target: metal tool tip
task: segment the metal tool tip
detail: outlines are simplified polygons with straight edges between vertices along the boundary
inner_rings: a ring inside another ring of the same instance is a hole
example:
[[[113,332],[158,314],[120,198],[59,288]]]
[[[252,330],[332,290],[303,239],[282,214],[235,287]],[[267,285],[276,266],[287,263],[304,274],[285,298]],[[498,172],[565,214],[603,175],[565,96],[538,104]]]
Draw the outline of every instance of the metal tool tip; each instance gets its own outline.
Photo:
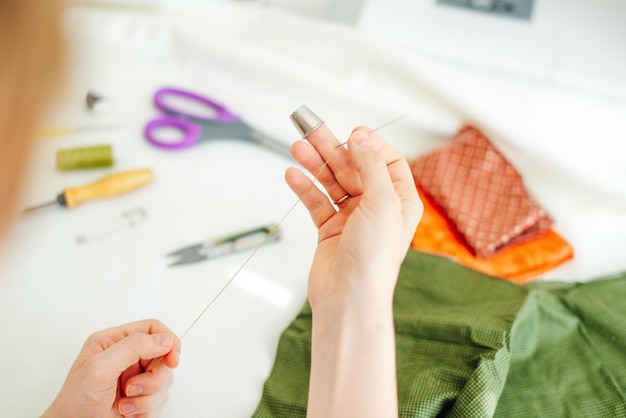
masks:
[[[291,114],[290,118],[292,122],[302,137],[303,139],[324,123],[317,115],[304,105],[302,105]]]
[[[22,210],[22,213],[27,214],[49,206],[54,206],[58,204],[58,201],[54,201],[48,202],[34,206],[28,207]]]

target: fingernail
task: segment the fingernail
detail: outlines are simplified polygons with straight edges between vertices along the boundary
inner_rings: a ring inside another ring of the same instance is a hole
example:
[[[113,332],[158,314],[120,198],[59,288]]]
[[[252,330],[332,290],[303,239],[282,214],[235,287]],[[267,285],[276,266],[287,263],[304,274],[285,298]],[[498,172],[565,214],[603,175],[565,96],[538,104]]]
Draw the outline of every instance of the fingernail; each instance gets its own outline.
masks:
[[[141,395],[143,392],[143,387],[139,385],[129,385],[126,389],[126,396],[131,397]]]
[[[367,133],[363,131],[357,131],[354,135],[354,141],[359,145],[369,145],[369,137]]]
[[[134,405],[132,403],[128,402],[123,402],[119,404],[118,409],[120,413],[120,414],[125,415],[132,413],[135,409]]]
[[[168,333],[164,334],[161,334],[157,335],[158,340],[161,345],[166,346],[171,346],[173,343],[173,336],[170,334],[166,334]]]

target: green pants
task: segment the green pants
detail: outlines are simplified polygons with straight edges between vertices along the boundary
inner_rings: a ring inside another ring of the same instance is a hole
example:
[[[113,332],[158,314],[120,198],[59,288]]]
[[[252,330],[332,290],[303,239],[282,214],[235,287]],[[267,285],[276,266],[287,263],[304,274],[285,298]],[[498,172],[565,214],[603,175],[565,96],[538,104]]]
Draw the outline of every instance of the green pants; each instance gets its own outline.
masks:
[[[402,417],[626,417],[626,273],[585,283],[535,282],[520,286],[467,269],[445,258],[411,251],[404,261],[396,288],[394,307],[396,333],[399,410]],[[281,336],[272,372],[265,383],[262,398],[253,417],[305,417],[306,411],[310,362],[311,328],[311,310],[307,303]]]

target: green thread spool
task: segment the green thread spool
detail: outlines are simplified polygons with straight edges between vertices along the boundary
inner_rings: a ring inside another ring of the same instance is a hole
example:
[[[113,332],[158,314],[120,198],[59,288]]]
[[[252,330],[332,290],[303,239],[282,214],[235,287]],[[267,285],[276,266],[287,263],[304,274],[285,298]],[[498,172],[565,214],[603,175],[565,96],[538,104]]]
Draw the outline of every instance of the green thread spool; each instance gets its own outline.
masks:
[[[98,146],[94,146],[68,149],[61,149],[57,151],[55,160],[57,169],[64,171],[82,169],[111,166],[114,162],[112,152],[112,147],[109,145],[102,145]]]

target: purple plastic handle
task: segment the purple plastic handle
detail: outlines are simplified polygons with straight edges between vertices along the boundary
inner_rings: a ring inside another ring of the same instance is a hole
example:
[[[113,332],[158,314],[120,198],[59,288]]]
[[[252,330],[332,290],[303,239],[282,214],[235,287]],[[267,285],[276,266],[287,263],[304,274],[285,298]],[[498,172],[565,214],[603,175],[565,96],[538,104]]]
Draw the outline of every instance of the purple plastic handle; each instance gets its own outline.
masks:
[[[172,116],[163,116],[150,121],[146,126],[144,132],[147,141],[156,146],[167,149],[174,150],[186,148],[195,144],[201,136],[202,131],[200,126],[192,122]],[[176,128],[183,133],[183,138],[177,142],[167,142],[159,140],[153,133],[154,130],[157,130],[162,127]]]
[[[160,110],[164,112],[167,116],[158,117],[148,123],[144,130],[145,138],[152,144],[159,147],[172,150],[187,148],[195,144],[200,138],[202,134],[202,127],[201,125],[203,121],[216,122],[233,122],[241,120],[221,104],[210,99],[192,92],[175,88],[162,88],[157,91],[154,97],[154,105]],[[177,96],[200,103],[208,107],[215,112],[215,116],[211,117],[204,117],[197,115],[190,114],[167,105],[166,96]],[[182,132],[183,138],[177,142],[168,142],[160,140],[154,132],[162,127],[167,127],[176,129]]]
[[[162,88],[157,91],[154,97],[154,104],[157,108],[166,113],[172,115],[179,115],[191,119],[224,122],[232,122],[240,120],[236,115],[231,112],[221,104],[210,99],[192,92],[175,88]],[[216,112],[215,117],[203,117],[196,115],[190,114],[168,106],[165,99],[168,96],[178,96],[198,102],[210,108]]]

